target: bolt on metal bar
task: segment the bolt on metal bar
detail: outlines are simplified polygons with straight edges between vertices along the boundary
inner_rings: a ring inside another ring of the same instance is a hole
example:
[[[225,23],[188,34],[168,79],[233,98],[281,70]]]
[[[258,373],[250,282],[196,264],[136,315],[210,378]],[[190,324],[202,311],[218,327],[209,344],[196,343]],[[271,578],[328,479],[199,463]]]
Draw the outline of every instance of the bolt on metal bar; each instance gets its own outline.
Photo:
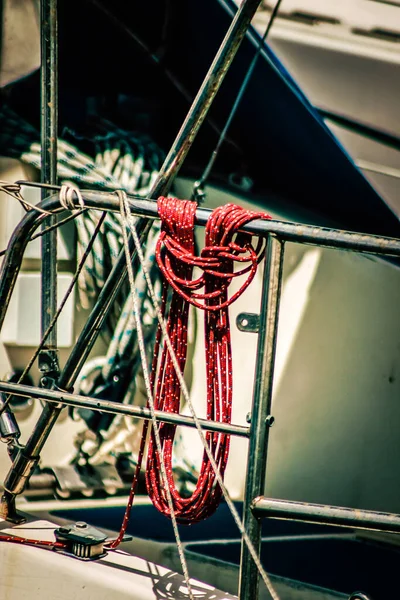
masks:
[[[280,296],[282,281],[284,247],[281,241],[271,235],[268,238],[264,268],[259,331],[252,406],[244,504],[243,512],[245,529],[255,549],[259,554],[261,545],[261,524],[252,513],[250,508],[254,498],[264,493],[265,485],[269,430],[269,419],[272,401],[273,381],[278,322]],[[250,554],[246,543],[242,540],[239,580],[239,600],[250,600],[258,597],[258,586],[259,578],[257,568]]]
[[[154,197],[167,192],[184,161],[227,72],[248,28],[261,0],[243,0],[220,47],[188,114],[164,162],[150,195]],[[61,407],[48,405],[43,410],[34,430],[25,447],[11,469],[7,479],[10,483],[7,496],[3,500],[3,504],[13,505],[14,495],[22,492],[34,468],[34,462],[39,455],[41,450],[61,411]],[[89,327],[85,333],[95,339],[88,329],[99,320],[99,315],[110,309],[110,303],[105,307],[98,300],[89,318]],[[124,251],[121,251],[115,266],[119,273],[118,279],[114,282],[117,287],[123,283],[127,274]],[[72,371],[73,362],[82,361],[82,354],[78,355],[76,345],[70,357],[69,367]],[[85,338],[81,334],[78,346],[82,349],[85,359],[88,354]],[[107,280],[103,288],[103,292],[113,294],[113,289]],[[143,226],[144,237],[150,225]],[[58,384],[61,388],[65,378],[61,377]],[[96,337],[100,331],[96,331]]]
[[[400,515],[345,507],[341,507],[273,499],[262,496],[255,498],[251,504],[251,510],[255,518],[272,518],[305,522],[342,527],[373,530],[391,533],[400,533]]]
[[[58,125],[58,27],[57,0],[41,0],[40,5],[41,37],[41,180],[45,183],[55,184],[57,180],[57,147]],[[41,327],[42,334],[46,331],[57,309],[57,232],[53,230],[43,234],[41,247],[42,251],[42,264],[41,287],[42,306]],[[55,327],[48,337],[46,347],[39,356],[39,369],[43,372],[53,371],[58,372],[57,342],[57,331]],[[44,227],[56,225],[56,217],[52,216],[45,222]],[[46,196],[46,192],[42,189],[42,201]]]
[[[61,403],[64,405],[81,408],[85,408],[117,415],[126,415],[135,418],[139,418],[147,420],[151,420],[151,414],[150,409],[143,407],[88,397],[50,389],[45,389],[0,381],[0,391],[10,394],[45,400],[49,402]],[[209,421],[205,419],[199,419],[200,424],[204,430],[212,431],[244,437],[249,437],[249,428],[244,426],[215,421]],[[189,416],[156,410],[155,413],[158,420],[164,422],[176,425],[181,425],[196,428],[196,424],[191,416]]]

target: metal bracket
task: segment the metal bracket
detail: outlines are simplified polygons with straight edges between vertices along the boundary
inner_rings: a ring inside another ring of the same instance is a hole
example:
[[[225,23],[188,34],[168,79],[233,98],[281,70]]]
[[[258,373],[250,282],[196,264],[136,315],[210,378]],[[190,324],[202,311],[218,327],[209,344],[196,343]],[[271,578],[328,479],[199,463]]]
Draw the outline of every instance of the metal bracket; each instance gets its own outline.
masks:
[[[0,518],[15,524],[20,524],[25,522],[26,520],[25,516],[22,515],[17,512],[15,504],[15,495],[10,494],[6,489],[0,499]]]
[[[59,367],[58,350],[54,349],[44,349],[40,351],[38,361],[39,365],[39,369],[43,376],[42,381],[47,377],[52,378],[55,380],[59,377]],[[43,387],[48,387],[42,382]]]
[[[74,524],[69,526],[62,526],[54,531],[57,541],[64,543],[66,546],[65,554],[71,555],[81,560],[93,560],[101,558],[105,556],[104,543],[108,537],[104,533],[82,521],[79,521]]]
[[[236,319],[236,325],[239,330],[243,332],[255,333],[259,333],[260,316],[258,314],[252,313],[243,312],[238,315]]]

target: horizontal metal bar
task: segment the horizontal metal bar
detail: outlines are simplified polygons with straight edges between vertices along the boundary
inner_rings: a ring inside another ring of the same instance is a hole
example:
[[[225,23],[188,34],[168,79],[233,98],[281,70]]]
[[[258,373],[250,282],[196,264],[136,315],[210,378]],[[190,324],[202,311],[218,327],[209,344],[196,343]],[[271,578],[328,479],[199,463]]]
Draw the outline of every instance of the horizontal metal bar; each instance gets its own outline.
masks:
[[[0,381],[0,391],[16,395],[40,399],[50,402],[59,403],[80,408],[86,408],[102,412],[114,414],[120,414],[147,420],[151,420],[151,413],[149,409],[144,407],[123,404],[115,402],[52,390],[45,389]],[[245,437],[249,437],[249,428],[244,426],[230,424],[202,419],[198,419],[203,429],[205,430]],[[156,417],[159,421],[175,425],[180,425],[195,428],[196,425],[192,417],[184,415],[155,410]]]
[[[400,240],[396,238],[390,238],[354,232],[345,231],[295,223],[270,220],[257,219],[244,226],[242,230],[258,236],[266,236],[270,233],[274,234],[283,241],[288,241],[363,252],[386,255],[400,256]],[[134,214],[158,218],[157,206],[155,202],[130,198],[131,209]],[[204,208],[199,208],[196,212],[196,224],[205,226],[212,211]]]
[[[261,496],[254,499],[251,506],[251,509],[254,515],[259,518],[272,518],[299,521],[319,524],[370,530],[381,531],[391,533],[400,533],[400,515],[392,513],[387,513],[335,506],[314,504],[273,499]]]
[[[283,241],[288,241],[306,244],[386,256],[400,256],[400,239],[310,225],[282,221],[257,219],[242,227],[242,230],[258,236],[266,236],[270,233],[274,234]],[[120,211],[119,201],[115,193],[91,191],[86,190],[82,192],[87,207],[102,210]],[[144,199],[133,196],[128,196],[132,213],[137,216],[141,216],[153,219],[159,218],[156,201],[148,198]],[[205,226],[212,211],[205,208],[198,208],[196,212],[196,224]],[[53,197],[41,204],[42,208],[49,210],[55,209],[58,204],[57,197]],[[76,209],[80,207],[76,198]],[[21,185],[25,183],[20,181]]]

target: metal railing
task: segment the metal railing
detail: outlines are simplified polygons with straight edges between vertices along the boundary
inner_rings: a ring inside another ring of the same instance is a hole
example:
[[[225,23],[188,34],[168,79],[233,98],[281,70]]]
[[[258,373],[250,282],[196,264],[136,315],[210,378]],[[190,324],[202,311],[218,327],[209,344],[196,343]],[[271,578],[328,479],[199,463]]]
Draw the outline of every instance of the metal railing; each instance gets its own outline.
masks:
[[[271,499],[263,497],[265,487],[269,429],[274,419],[270,415],[273,387],[273,380],[285,241],[371,254],[379,256],[400,257],[400,239],[391,238],[285,222],[257,220],[243,227],[245,231],[267,238],[267,244],[258,327],[258,343],[250,427],[201,420],[202,427],[206,430],[222,432],[249,438],[244,509],[244,523],[247,534],[259,553],[261,546],[261,518],[268,517],[383,531],[393,533],[400,533],[400,515]],[[75,395],[62,390],[72,388],[73,381],[99,332],[99,328],[110,301],[100,295],[87,322],[73,348],[55,389],[48,389],[4,382],[0,382],[0,392],[45,400],[49,405],[82,407],[114,414],[122,414],[149,420],[151,411],[142,407],[122,405],[115,402]],[[0,327],[3,322],[22,261],[24,249],[36,229],[42,222],[44,216],[30,211],[15,231],[4,260],[0,282]],[[31,456],[24,447],[15,461],[5,481],[5,488],[10,497],[22,492],[32,470],[37,463],[38,454]],[[246,546],[242,543],[239,592],[240,600],[253,600],[257,598],[258,572]],[[116,195],[111,193],[83,192],[86,207],[96,210],[119,211],[119,201]],[[157,206],[154,200],[129,197],[132,214],[150,219],[157,218]],[[158,411],[157,418],[163,422],[195,427],[192,417]],[[39,420],[28,444],[40,446],[46,424]],[[57,195],[41,203],[42,208],[57,213],[63,211]],[[196,223],[202,227],[206,224],[211,211],[202,207],[196,211]]]
[[[400,240],[299,224],[274,221],[255,221],[242,229],[268,239],[259,322],[258,346],[250,428],[201,420],[204,429],[249,437],[249,446],[244,521],[250,539],[259,553],[261,544],[261,517],[276,517],[366,528],[393,532],[399,530],[399,516],[365,511],[355,513],[352,509],[291,503],[263,498],[265,486],[269,428],[272,422],[270,411],[271,405],[284,248],[287,241],[385,256],[400,257]],[[145,419],[150,417],[148,409],[71,394],[62,390],[70,390],[91,350],[116,295],[126,277],[125,257],[122,252],[94,306],[56,383],[59,389],[50,389],[0,382],[0,392],[44,399],[46,404],[29,440],[16,457],[5,481],[5,492],[0,510],[5,517],[15,517],[14,497],[23,491],[39,459],[41,450],[63,406],[85,407],[114,414],[123,414]],[[171,149],[151,193],[152,198],[165,193],[183,162],[223,80],[261,0],[243,0]],[[42,48],[42,129],[43,179],[54,189],[56,166],[57,104],[57,0],[41,0],[42,14],[41,30]],[[0,281],[0,330],[3,323],[28,241],[46,217],[32,212],[27,214],[12,236],[4,261]],[[56,238],[51,234],[44,245],[45,280],[42,314],[47,315],[44,320],[44,329],[55,309],[54,285],[49,291],[48,281],[54,281],[56,269]],[[243,600],[254,600],[258,594],[258,575],[246,545],[242,544],[239,597]],[[137,227],[139,234],[145,235],[148,226],[147,219],[158,218],[155,201],[129,197],[132,213],[142,217]],[[92,209],[119,211],[119,199],[111,193],[84,192],[85,205]],[[192,417],[157,412],[159,421],[195,427]],[[56,196],[43,202],[42,207],[57,213],[63,210]],[[197,225],[204,225],[211,211],[197,209]],[[51,358],[56,355],[56,336],[51,341]],[[353,598],[365,596],[356,594]]]

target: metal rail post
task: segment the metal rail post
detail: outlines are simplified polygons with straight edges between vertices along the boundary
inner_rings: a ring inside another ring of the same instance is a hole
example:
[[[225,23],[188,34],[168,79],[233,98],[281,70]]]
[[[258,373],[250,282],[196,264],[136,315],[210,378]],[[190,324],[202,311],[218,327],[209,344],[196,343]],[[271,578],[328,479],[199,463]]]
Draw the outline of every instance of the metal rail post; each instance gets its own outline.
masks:
[[[41,181],[45,183],[57,184],[57,147],[58,125],[58,40],[57,31],[58,27],[57,0],[41,0],[40,8],[41,26]],[[42,260],[41,293],[42,303],[41,326],[42,336],[47,329],[57,309],[57,232],[55,228],[42,237]],[[51,374],[53,378],[58,376],[57,332],[55,327],[49,335],[45,349],[39,354],[39,369],[44,374]],[[43,227],[55,225],[57,217],[53,216],[45,220]],[[46,196],[46,190],[42,189],[42,201]]]
[[[254,498],[264,493],[265,484],[269,429],[273,421],[270,416],[273,386],[273,379],[277,334],[279,306],[283,266],[283,242],[269,234],[267,245],[264,269],[259,332],[258,336],[257,355],[255,374],[248,455],[244,505],[243,509],[244,527],[255,549],[259,554],[261,546],[261,522],[252,514],[251,507]],[[258,585],[259,581],[258,570],[243,539],[242,542],[239,582],[239,600],[255,600],[258,596]]]

